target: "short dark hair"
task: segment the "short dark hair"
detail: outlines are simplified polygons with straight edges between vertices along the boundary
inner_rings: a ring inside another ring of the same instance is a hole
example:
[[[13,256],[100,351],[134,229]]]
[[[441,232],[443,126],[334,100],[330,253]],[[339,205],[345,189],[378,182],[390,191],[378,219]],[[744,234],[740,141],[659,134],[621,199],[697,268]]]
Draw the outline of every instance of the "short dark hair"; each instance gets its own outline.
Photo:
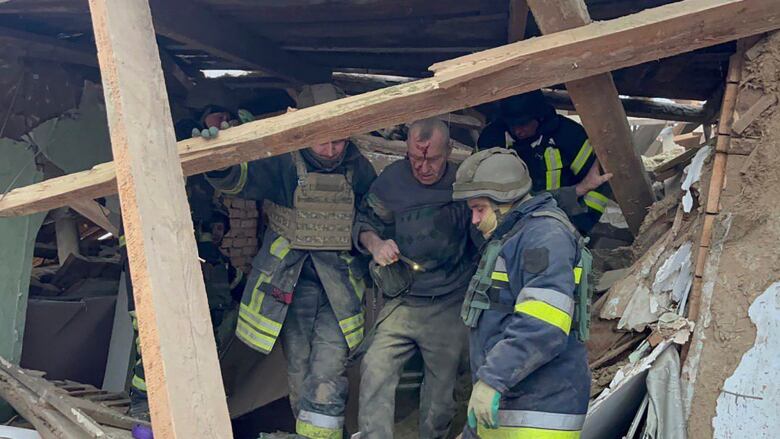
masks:
[[[425,141],[430,139],[435,131],[439,131],[443,135],[445,142],[445,146],[446,150],[451,148],[449,127],[441,120],[437,118],[428,118],[416,121],[409,126],[408,133],[408,137],[409,139],[413,138],[413,133],[417,133],[416,139]]]

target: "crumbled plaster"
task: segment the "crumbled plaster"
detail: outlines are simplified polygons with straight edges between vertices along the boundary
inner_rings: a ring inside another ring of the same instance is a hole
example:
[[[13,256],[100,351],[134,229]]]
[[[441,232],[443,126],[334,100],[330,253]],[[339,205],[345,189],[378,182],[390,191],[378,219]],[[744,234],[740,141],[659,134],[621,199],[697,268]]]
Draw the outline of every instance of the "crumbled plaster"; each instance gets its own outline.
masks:
[[[745,353],[735,371],[724,383],[717,401],[716,415],[712,422],[714,430],[714,439],[769,438],[776,437],[780,431],[780,418],[777,411],[780,406],[780,383],[775,376],[780,367],[780,281],[772,285],[752,303],[749,309],[750,318],[757,328],[757,334],[754,346]]]

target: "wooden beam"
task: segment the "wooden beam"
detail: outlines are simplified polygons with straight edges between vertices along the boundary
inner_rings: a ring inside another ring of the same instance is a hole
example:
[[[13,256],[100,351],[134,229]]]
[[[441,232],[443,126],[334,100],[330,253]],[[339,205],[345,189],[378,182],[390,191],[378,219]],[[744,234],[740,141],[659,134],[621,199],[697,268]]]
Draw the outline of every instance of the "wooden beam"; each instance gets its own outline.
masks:
[[[370,135],[355,135],[349,138],[362,150],[376,152],[401,156],[405,156],[408,148],[406,142],[399,140],[389,140],[381,137]],[[451,140],[453,148],[450,158],[453,162],[458,163],[462,162],[471,154],[471,150],[463,145]]]
[[[625,217],[631,231],[637,235],[650,206],[655,200],[650,181],[645,171],[639,153],[634,146],[631,130],[617,90],[610,73],[603,73],[595,76],[566,83],[566,87],[581,119],[600,164],[603,169],[614,174],[611,183],[612,191]],[[562,0],[555,2],[540,0],[528,0],[528,4],[541,31],[546,34],[550,34],[586,25],[591,22],[584,0]]]
[[[697,122],[693,128],[708,120],[709,112],[702,107],[666,102],[659,102],[648,99],[629,97],[621,97],[620,101],[627,116],[670,121],[693,122]],[[546,100],[557,109],[563,110],[576,111],[575,106],[568,92],[563,90],[543,90]]]
[[[684,0],[626,16],[503,46],[432,65],[429,70],[435,73],[440,88],[449,88],[489,74],[515,68],[516,72],[535,77],[542,75],[554,76],[547,81],[557,83],[579,79],[661,58],[668,57],[701,48],[776,29],[780,18],[780,5],[774,0]],[[550,49],[547,55],[564,62],[573,71],[567,74],[551,71],[536,61],[534,56],[541,44]],[[522,78],[527,82],[533,78]]]
[[[451,63],[457,66],[477,66],[477,72],[469,68],[443,71],[443,77],[428,78],[342,99],[232,128],[213,140],[190,139],[179,142],[179,151],[185,175],[191,175],[246,161],[278,155],[321,142],[341,138],[473,106],[529,91],[609,71],[621,67],[720,43],[755,32],[763,32],[780,27],[780,5],[774,0],[718,0],[714,6],[710,0],[687,0],[626,17],[514,43],[499,49],[494,65],[484,60],[485,53],[478,62],[467,56]],[[113,163],[104,163],[86,171],[12,190],[0,202],[0,216],[27,214],[68,204],[70,200],[106,196],[117,192]]]
[[[156,33],[223,59],[251,68],[262,70],[298,83],[310,83],[329,82],[331,73],[329,69],[312,64],[281,49],[273,42],[211,11],[205,5],[196,5],[184,0],[151,0]]]
[[[0,27],[0,42],[6,42],[12,44],[17,48],[24,52],[31,57],[72,64],[83,65],[91,67],[98,67],[98,62],[95,53],[87,47],[80,45],[59,40],[46,36],[28,32],[20,31],[4,27]]]
[[[116,161],[119,193],[136,306],[152,420],[155,436],[163,438],[232,438],[232,434],[203,280],[184,185],[184,179],[177,155],[169,105],[148,0],[90,0],[89,3],[101,70],[113,155]]]
[[[524,39],[529,11],[528,1],[524,0],[510,0],[509,5],[509,19],[507,37],[508,42],[511,43],[519,41]]]

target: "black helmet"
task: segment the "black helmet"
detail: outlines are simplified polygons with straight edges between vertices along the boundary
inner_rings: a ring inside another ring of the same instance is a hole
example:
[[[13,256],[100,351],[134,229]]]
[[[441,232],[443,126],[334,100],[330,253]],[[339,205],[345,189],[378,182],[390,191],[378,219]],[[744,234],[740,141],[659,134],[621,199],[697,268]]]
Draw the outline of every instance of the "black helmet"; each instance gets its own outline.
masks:
[[[523,125],[535,119],[540,121],[547,117],[550,111],[550,106],[546,101],[540,89],[534,91],[509,97],[500,101],[500,117],[509,127],[519,125]]]

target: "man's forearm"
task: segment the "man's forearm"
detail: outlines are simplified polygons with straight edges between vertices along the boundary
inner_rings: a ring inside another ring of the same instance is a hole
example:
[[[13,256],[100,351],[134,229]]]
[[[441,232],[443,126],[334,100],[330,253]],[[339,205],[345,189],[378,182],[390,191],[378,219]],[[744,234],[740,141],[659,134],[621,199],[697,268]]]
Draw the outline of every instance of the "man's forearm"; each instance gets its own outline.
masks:
[[[364,231],[359,234],[359,240],[361,245],[372,254],[375,254],[376,246],[382,242],[382,240],[375,231]]]

